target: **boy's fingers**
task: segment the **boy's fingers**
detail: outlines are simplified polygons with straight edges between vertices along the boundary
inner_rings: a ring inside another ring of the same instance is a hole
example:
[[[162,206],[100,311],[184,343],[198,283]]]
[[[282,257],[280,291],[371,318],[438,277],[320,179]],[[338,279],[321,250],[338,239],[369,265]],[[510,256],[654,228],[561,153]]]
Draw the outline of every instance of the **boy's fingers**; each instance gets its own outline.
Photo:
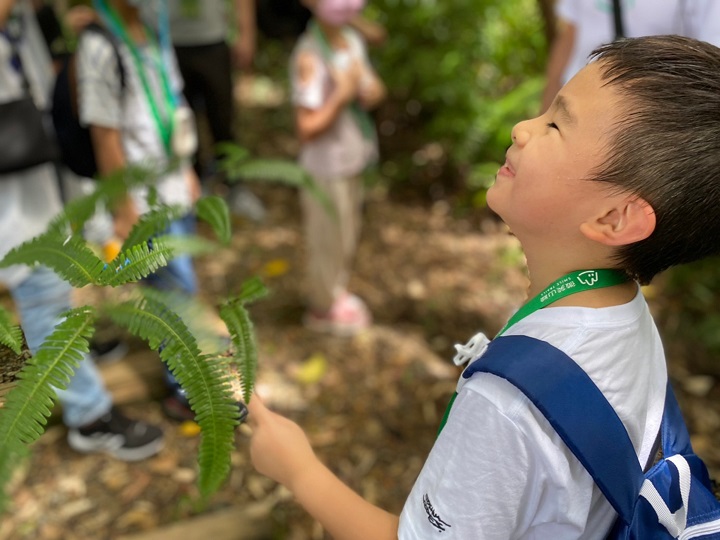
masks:
[[[248,424],[252,427],[256,426],[263,416],[270,412],[269,411],[257,394],[253,394],[247,406],[248,410]]]

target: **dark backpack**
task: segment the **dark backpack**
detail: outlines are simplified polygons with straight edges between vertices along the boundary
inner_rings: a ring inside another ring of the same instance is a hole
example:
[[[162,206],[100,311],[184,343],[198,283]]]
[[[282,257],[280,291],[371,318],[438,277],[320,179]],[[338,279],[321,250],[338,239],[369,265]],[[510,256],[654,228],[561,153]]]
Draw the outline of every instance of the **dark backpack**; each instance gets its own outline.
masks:
[[[614,540],[658,540],[681,539],[720,540],[720,503],[713,494],[711,481],[704,463],[692,450],[689,434],[671,387],[667,387],[665,407],[661,428],[662,458],[644,473],[627,432],[618,416],[588,375],[567,355],[546,342],[525,336],[502,336],[492,341],[484,354],[466,368],[462,376],[466,381],[476,372],[487,372],[503,378],[521,390],[547,419],[572,452],[583,465],[618,514],[617,522],[606,538]]]
[[[61,162],[76,174],[82,177],[94,178],[98,171],[89,129],[81,125],[79,120],[77,86],[76,54],[72,53],[66,57],[56,77],[52,95],[52,119],[61,153]],[[109,30],[97,23],[92,23],[83,29],[83,33],[90,32],[102,35],[112,46],[119,70],[121,90],[124,91],[126,84],[126,76],[116,39]]]

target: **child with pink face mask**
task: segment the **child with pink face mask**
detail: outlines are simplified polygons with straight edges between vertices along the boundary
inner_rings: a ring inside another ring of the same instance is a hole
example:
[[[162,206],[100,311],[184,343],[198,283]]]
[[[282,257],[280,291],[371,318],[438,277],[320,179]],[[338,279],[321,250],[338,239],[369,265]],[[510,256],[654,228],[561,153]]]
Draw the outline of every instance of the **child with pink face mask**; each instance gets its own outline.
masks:
[[[303,192],[301,196],[307,252],[307,270],[306,283],[308,310],[304,317],[304,324],[310,329],[342,336],[351,336],[371,325],[371,314],[362,300],[348,291],[347,286],[360,232],[363,194],[362,173],[377,160],[377,141],[374,123],[367,112],[378,105],[385,96],[385,87],[369,63],[363,38],[350,25],[364,7],[364,0],[304,0],[304,4],[313,12],[313,18],[296,45],[291,61],[292,96],[298,136],[301,142],[299,162],[311,175],[333,205],[331,211],[311,193]]]

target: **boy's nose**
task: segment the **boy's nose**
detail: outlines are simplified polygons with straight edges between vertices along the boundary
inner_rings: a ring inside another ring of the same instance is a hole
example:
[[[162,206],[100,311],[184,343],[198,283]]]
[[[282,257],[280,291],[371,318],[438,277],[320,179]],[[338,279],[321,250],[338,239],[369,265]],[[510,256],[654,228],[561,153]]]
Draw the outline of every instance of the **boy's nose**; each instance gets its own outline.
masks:
[[[511,133],[512,140],[514,144],[521,146],[525,145],[528,141],[530,137],[530,132],[527,120],[515,125]]]

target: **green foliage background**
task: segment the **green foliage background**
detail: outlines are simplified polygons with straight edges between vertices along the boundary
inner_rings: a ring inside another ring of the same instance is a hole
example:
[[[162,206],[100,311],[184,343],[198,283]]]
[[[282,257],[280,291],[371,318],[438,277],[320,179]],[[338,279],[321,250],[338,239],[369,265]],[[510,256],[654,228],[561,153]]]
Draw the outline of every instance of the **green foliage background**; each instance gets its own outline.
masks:
[[[511,128],[517,121],[537,115],[547,50],[542,18],[536,0],[376,0],[368,4],[367,16],[385,25],[389,35],[386,43],[372,52],[374,64],[390,90],[389,105],[379,118],[385,161],[380,173],[392,182],[421,181],[438,182],[443,175],[460,186],[482,191],[489,185],[509,143]],[[391,137],[397,131],[402,131],[402,137]]]

